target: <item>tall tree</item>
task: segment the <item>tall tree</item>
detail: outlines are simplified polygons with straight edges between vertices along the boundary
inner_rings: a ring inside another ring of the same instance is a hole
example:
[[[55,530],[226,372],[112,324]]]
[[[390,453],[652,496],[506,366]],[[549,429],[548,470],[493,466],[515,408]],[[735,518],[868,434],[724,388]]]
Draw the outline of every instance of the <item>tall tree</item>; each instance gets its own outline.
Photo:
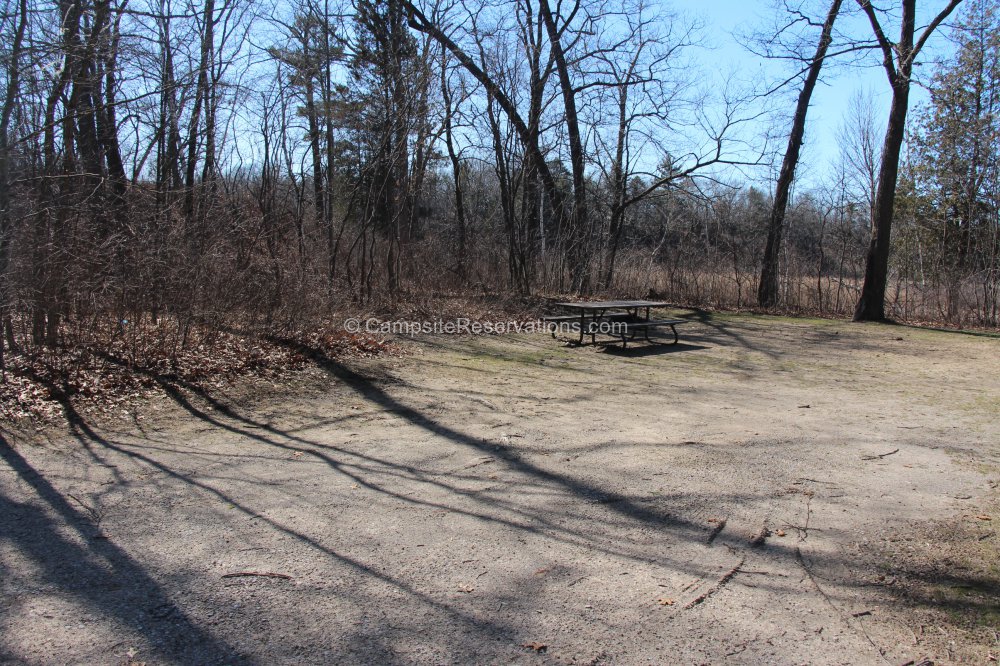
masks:
[[[408,29],[403,7],[398,0],[360,0],[356,5],[355,24],[358,38],[351,69],[356,81],[367,87],[365,122],[371,141],[369,161],[367,165],[369,199],[368,216],[386,239],[385,264],[390,291],[395,292],[399,288],[401,234],[411,216],[410,135],[416,109],[414,79],[419,76],[417,43]]]
[[[997,218],[1000,189],[1000,18],[995,1],[971,0],[952,31],[952,40],[956,47],[955,55],[941,63],[929,86],[932,98],[920,115],[911,142],[911,160],[924,234],[937,247],[936,260],[938,277],[946,283],[947,311],[950,320],[959,319],[964,299],[962,285],[976,273],[983,276],[979,286],[984,295],[979,301],[985,305],[995,301],[997,273]],[[981,312],[984,324],[993,318],[988,307]]]
[[[768,233],[758,290],[758,304],[763,307],[770,307],[777,304],[779,297],[779,260],[785,216],[791,188],[803,141],[808,110],[812,95],[819,78],[832,38],[832,32],[842,4],[842,0],[833,0],[823,24],[816,51],[810,62],[803,85],[798,97],[786,150],[777,182],[768,225]]]
[[[20,70],[27,23],[29,18],[27,0],[20,0],[11,41],[10,53],[6,59],[6,84],[0,115],[0,330],[0,373],[5,372],[4,339],[13,340],[13,336],[7,334],[11,326],[10,322],[11,292],[8,273],[10,261],[13,230],[11,211],[10,144],[9,135],[11,123],[17,103],[20,84]],[[0,381],[5,377],[0,374]]]
[[[916,0],[901,0],[902,9],[899,39],[895,43],[888,38],[879,17],[882,12],[873,6],[871,0],[856,0],[867,17],[882,55],[882,64],[892,91],[892,98],[882,150],[874,208],[872,216],[872,233],[867,255],[864,282],[854,315],[854,321],[885,321],[885,293],[888,277],[891,232],[901,149],[904,142],[912,74],[915,60],[932,34],[962,1],[950,0],[916,38]]]

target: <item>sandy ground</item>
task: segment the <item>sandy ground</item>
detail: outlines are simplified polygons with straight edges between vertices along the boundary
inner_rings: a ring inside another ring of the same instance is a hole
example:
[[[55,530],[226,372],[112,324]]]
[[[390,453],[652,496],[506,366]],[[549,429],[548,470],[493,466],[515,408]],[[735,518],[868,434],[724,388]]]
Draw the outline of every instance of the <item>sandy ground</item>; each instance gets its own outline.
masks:
[[[0,442],[0,662],[36,664],[616,663],[902,664],[929,658],[937,663],[986,663],[1000,652],[1000,544],[997,482],[1000,478],[1000,339],[903,327],[691,313],[677,347],[639,345],[625,352],[599,347],[573,348],[546,336],[434,337],[414,341],[411,356],[344,365],[323,358],[323,379],[311,389],[234,405],[184,391],[146,407],[143,418],[96,426],[82,418],[63,435]]]

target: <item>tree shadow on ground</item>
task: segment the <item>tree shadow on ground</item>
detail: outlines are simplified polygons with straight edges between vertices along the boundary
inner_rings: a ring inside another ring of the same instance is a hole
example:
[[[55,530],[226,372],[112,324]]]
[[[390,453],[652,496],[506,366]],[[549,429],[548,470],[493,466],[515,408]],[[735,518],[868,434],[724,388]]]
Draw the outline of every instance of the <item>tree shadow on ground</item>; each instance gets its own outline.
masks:
[[[459,513],[597,552],[648,561],[648,556],[630,550],[628,544],[605,543],[601,533],[614,516],[654,529],[669,538],[704,543],[710,530],[706,525],[672,513],[668,504],[652,505],[628,494],[611,492],[596,483],[542,467],[525,458],[515,446],[506,446],[460,431],[401,401],[373,378],[360,373],[320,351],[289,340],[272,339],[305,355],[359,397],[429,434],[447,439],[458,447],[495,458],[531,481],[519,489],[555,489],[588,504],[598,504],[607,518],[587,516],[593,526],[586,533],[563,525],[543,507],[527,507],[495,494],[487,497],[458,487],[454,481],[465,478],[461,471],[442,473],[309,439],[240,413],[199,388],[186,385],[171,377],[153,376],[175,402],[194,417],[216,428],[283,451],[307,454],[365,488],[397,501]],[[475,635],[512,638],[516,631],[505,623],[473,616],[414,588],[405,579],[334,551],[327,543],[270,518],[214,486],[211,482],[179,471],[144,450],[143,445],[125,444],[100,435],[74,409],[68,398],[63,401],[74,435],[97,461],[104,461],[98,449],[135,459],[196,490],[202,492],[345,565],[363,577],[385,584],[427,607],[453,618]],[[45,480],[31,487],[48,502],[59,505],[58,513],[65,521],[86,525],[86,517],[77,511]],[[117,547],[126,562],[114,575],[127,581],[134,567],[140,587],[165,595],[153,577]],[[212,636],[181,614],[179,627],[206,646],[205,652],[224,656],[231,647],[225,644],[211,645]],[[400,481],[416,482],[447,494],[448,501],[437,501],[401,493],[393,487]],[[797,547],[767,543],[766,554],[789,561],[802,561]],[[73,544],[61,547],[60,559],[95,557],[84,547]],[[691,562],[671,560],[667,554],[656,557],[660,564],[678,571],[693,571]],[[34,471],[15,458],[12,467],[19,476],[30,476]],[[103,596],[90,602],[99,610],[115,617],[102,606],[114,604]],[[55,525],[42,521],[37,528],[40,533],[52,533]],[[208,404],[211,410],[203,409],[188,396],[193,394]],[[22,550],[40,555],[38,547],[24,543]],[[738,493],[728,498],[734,502],[745,501]],[[70,587],[72,582],[58,578],[58,585]],[[117,549],[111,542],[101,543],[99,547]],[[825,560],[818,558],[812,561],[821,568]],[[973,599],[965,610],[975,610]],[[460,507],[459,498],[471,505]],[[174,633],[174,641],[186,634]],[[672,500],[684,500],[681,493]]]
[[[745,336],[740,333],[731,326],[717,320],[712,312],[698,308],[689,307],[681,309],[689,310],[689,314],[680,314],[678,317],[692,322],[696,322],[708,327],[724,339],[730,339],[742,347],[754,351],[760,352],[773,359],[779,357],[776,353],[759,345],[754,344]]]
[[[613,356],[618,356],[628,358],[642,358],[659,356],[710,349],[708,346],[680,342],[676,344],[664,344],[654,340],[652,344],[638,341],[634,346],[630,343],[629,347],[622,349],[618,343],[609,344],[601,352]]]
[[[172,603],[163,587],[142,564],[100,531],[93,518],[77,509],[0,434],[0,457],[33,492],[40,502],[18,502],[0,489],[0,535],[35,564],[35,575],[42,579],[30,581],[32,585],[45,584],[54,586],[80,604],[147,639],[159,658],[174,657],[190,663],[219,664],[243,661],[240,651],[192,620],[177,603]],[[76,536],[64,534],[67,526]]]

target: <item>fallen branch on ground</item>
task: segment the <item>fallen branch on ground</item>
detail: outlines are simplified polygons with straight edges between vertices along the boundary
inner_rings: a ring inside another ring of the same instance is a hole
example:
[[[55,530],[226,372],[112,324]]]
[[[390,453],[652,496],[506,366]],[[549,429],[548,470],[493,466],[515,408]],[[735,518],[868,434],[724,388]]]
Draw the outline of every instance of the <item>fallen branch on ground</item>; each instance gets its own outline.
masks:
[[[714,585],[703,593],[686,604],[683,609],[687,610],[702,603],[728,583],[740,570],[746,559],[744,555],[737,565],[724,574]]]
[[[727,518],[723,518],[719,520],[715,527],[710,534],[707,540],[707,544],[711,546],[714,541],[724,529],[727,523]]]
[[[874,455],[862,456],[861,460],[874,460],[881,459],[899,452],[898,448],[887,453]]]
[[[291,576],[285,574],[270,572],[257,572],[247,571],[245,572],[238,572],[223,574],[222,578],[253,577],[261,577],[274,578],[286,580],[292,580]]]

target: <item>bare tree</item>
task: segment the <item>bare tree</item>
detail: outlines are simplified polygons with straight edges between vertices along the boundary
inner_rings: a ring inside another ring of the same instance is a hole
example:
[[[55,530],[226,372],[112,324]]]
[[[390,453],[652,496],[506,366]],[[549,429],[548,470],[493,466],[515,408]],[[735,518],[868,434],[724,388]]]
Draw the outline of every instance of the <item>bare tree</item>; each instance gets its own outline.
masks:
[[[786,150],[777,182],[768,225],[768,233],[758,291],[758,304],[763,307],[771,307],[779,301],[779,259],[785,214],[805,132],[806,119],[812,95],[819,78],[832,38],[833,29],[842,4],[842,0],[833,0],[823,24],[815,53],[810,61],[804,82],[798,97]]]
[[[8,276],[10,261],[13,230],[11,213],[10,140],[10,129],[20,90],[20,76],[26,29],[29,17],[27,0],[20,0],[17,6],[18,11],[12,20],[13,24],[9,52],[4,59],[6,63],[5,72],[6,83],[2,107],[0,107],[0,330],[0,381],[4,380],[6,368],[4,347],[6,343],[13,348],[14,343],[10,319],[12,292]]]
[[[845,168],[846,183],[863,199],[870,214],[874,209],[878,172],[879,168],[878,137],[879,130],[875,117],[874,99],[870,91],[859,91],[853,94],[849,103],[848,112],[837,132],[837,138],[840,149],[839,157]]]
[[[881,12],[874,7],[870,0],[856,0],[868,19],[882,54],[882,64],[892,91],[892,98],[882,150],[872,223],[872,235],[867,257],[864,282],[854,315],[854,321],[883,321],[885,317],[885,293],[888,276],[890,242],[901,149],[904,141],[912,73],[915,60],[932,34],[962,1],[950,0],[916,38],[916,0],[901,0],[902,9],[899,39],[895,43],[887,37],[879,16]]]

